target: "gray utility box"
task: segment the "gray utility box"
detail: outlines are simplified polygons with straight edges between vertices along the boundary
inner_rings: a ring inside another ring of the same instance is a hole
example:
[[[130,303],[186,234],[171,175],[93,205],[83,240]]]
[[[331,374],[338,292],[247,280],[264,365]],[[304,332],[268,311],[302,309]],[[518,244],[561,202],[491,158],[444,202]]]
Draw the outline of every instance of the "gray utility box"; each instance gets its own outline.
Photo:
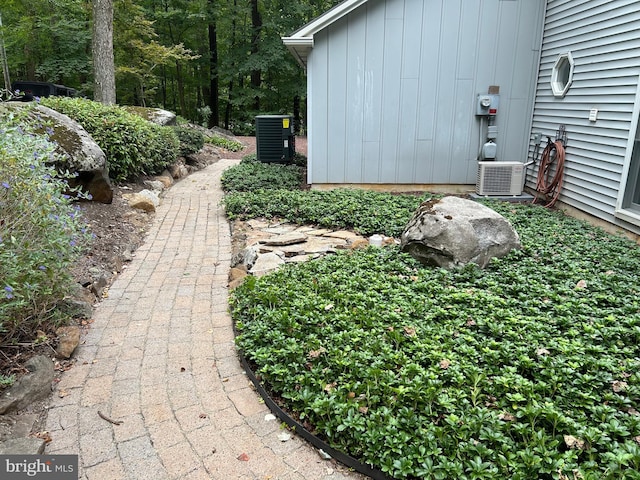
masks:
[[[292,116],[286,115],[261,115],[255,117],[256,125],[256,135],[257,157],[258,161],[266,163],[288,163],[292,162],[295,152],[295,140]]]

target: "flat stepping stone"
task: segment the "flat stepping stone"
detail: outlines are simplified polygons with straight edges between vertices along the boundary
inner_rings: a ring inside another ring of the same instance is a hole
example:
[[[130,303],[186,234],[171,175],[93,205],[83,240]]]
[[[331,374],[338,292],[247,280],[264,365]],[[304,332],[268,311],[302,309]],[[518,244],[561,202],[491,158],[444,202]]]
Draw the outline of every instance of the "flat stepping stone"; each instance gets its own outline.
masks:
[[[269,246],[285,246],[303,243],[309,238],[304,234],[295,232],[290,232],[281,235],[277,235],[263,241],[263,244]]]

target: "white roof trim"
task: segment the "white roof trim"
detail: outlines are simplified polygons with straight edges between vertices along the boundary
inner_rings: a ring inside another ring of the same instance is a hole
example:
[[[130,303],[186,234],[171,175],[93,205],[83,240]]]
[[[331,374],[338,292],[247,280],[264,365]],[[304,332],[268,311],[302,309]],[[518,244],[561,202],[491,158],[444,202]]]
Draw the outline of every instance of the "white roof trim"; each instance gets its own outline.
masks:
[[[369,0],[345,0],[301,28],[288,37],[282,37],[283,42],[302,66],[306,68],[306,63],[307,57],[313,46],[314,35],[350,13],[368,1]]]

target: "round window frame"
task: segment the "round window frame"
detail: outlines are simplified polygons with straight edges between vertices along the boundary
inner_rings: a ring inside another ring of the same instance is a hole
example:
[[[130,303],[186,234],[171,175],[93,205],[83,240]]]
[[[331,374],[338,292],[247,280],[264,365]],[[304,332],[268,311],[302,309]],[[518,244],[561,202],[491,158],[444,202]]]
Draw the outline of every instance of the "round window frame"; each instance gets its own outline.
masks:
[[[575,63],[570,51],[559,55],[552,69],[550,85],[554,96],[561,98],[565,96],[571,86],[573,81],[574,67]],[[569,63],[569,72],[566,79],[560,79],[559,76],[565,63]]]

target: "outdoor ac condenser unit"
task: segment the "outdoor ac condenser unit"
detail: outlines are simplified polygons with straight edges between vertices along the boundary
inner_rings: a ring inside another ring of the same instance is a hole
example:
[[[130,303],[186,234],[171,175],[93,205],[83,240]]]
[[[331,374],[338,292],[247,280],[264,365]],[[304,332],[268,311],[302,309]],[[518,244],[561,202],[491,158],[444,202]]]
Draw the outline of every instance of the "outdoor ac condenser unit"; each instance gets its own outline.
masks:
[[[293,117],[286,115],[260,115],[255,117],[256,123],[256,132],[257,160],[261,162],[270,163],[291,163],[295,154],[295,142],[293,122]]]
[[[483,196],[500,195],[521,195],[524,181],[525,165],[519,162],[493,161],[480,161],[478,167],[478,174],[476,188],[476,193]]]

